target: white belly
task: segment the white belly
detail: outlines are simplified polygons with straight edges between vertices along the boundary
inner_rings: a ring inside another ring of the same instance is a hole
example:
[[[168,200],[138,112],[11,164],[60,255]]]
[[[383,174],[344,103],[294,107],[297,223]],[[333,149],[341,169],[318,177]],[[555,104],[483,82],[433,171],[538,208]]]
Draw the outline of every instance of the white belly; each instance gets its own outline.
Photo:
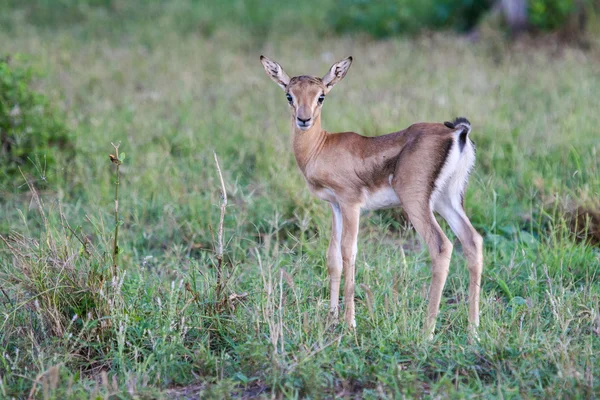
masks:
[[[387,186],[380,188],[376,191],[370,192],[367,190],[365,190],[363,205],[360,208],[367,210],[373,210],[387,208],[396,207],[400,205],[400,201],[396,193],[391,186]]]
[[[312,189],[312,188],[309,184],[309,187],[314,194],[319,198],[323,200],[327,201],[331,203],[338,203],[337,197],[334,192],[330,189],[328,188],[324,188],[317,190]]]

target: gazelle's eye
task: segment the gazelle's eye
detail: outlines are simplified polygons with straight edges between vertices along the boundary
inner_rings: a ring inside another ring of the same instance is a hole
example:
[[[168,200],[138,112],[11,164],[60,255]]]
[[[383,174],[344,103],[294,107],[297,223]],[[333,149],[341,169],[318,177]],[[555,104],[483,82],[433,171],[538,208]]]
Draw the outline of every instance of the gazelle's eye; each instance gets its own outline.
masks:
[[[291,94],[287,93],[286,96],[289,103],[291,104],[293,101]]]
[[[325,96],[322,94],[321,94],[318,99],[318,104],[322,104],[324,100]]]

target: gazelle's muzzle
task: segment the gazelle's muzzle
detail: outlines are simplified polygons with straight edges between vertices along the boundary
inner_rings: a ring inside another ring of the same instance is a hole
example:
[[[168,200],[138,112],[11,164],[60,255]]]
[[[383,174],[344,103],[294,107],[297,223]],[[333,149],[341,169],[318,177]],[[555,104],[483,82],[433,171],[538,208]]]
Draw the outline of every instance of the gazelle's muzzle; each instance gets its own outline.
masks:
[[[301,130],[305,130],[311,127],[312,125],[312,119],[310,118],[305,119],[298,117],[296,119],[296,124]]]
[[[312,109],[307,105],[302,105],[297,108],[295,123],[299,129],[305,130],[311,127],[314,119],[312,117]]]

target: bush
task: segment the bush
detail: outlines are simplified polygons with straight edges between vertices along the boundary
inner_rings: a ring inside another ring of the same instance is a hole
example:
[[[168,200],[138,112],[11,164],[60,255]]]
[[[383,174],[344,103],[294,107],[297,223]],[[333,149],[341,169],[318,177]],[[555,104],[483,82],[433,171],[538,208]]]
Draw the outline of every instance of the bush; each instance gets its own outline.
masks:
[[[330,23],[337,32],[350,32],[361,30],[377,37],[382,37],[404,33],[417,33],[425,29],[436,30],[452,27],[461,31],[470,30],[476,25],[482,14],[492,6],[492,0],[385,0],[374,2],[367,0],[337,0],[336,5],[330,13]]]
[[[31,85],[33,75],[32,68],[14,66],[9,58],[0,59],[0,183],[4,188],[12,184],[15,188],[23,183],[19,169],[26,175],[34,175],[42,178],[38,185],[46,185],[45,177],[47,172],[55,166],[59,152],[72,150],[69,132],[64,121],[64,117],[53,108],[45,96],[32,90]]]
[[[110,252],[102,245],[111,241],[100,230],[95,234],[102,240],[97,246],[79,229],[72,229],[61,210],[49,208],[48,214],[42,199],[32,185],[25,185],[30,191],[32,201],[36,206],[42,224],[39,236],[23,235],[14,231],[6,235],[0,233],[0,308],[4,317],[0,329],[0,349],[9,352],[42,347],[44,351],[23,351],[24,355],[19,362],[6,363],[6,354],[0,368],[8,371],[7,381],[9,386],[20,387],[21,376],[28,369],[22,364],[35,360],[54,365],[65,363],[78,369],[88,367],[91,363],[107,364],[101,357],[112,349],[118,327],[115,325],[114,310],[124,303],[121,295],[122,279],[110,278]],[[29,226],[26,222],[22,229],[29,234]],[[30,393],[35,393],[35,382]],[[24,396],[17,391],[15,397]]]
[[[529,0],[528,5],[529,22],[535,27],[541,30],[554,30],[559,28],[565,24],[570,16],[576,11],[577,7],[576,0]],[[586,0],[582,0],[582,4],[586,2]]]

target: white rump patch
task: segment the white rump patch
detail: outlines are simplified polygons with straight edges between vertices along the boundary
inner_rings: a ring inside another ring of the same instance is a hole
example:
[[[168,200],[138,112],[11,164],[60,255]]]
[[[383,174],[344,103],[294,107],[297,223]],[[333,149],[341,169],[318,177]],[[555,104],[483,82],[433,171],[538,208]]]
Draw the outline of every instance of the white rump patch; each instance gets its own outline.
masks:
[[[462,131],[462,129],[456,131],[454,142],[440,173],[435,182],[435,187],[430,200],[430,204],[433,210],[437,211],[442,208],[450,206],[456,210],[462,210],[461,200],[470,172],[474,165],[475,161],[475,151],[471,141],[467,138],[465,145],[462,151],[460,149],[458,136]]]

